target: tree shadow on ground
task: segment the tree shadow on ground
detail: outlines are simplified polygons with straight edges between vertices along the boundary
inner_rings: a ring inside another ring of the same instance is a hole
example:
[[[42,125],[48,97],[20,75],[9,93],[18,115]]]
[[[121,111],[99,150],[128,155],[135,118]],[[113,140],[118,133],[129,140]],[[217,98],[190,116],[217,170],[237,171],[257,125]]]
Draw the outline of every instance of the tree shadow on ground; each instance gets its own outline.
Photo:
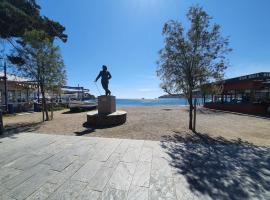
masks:
[[[77,132],[79,131],[73,132],[77,135],[75,136],[80,136],[90,134],[94,132],[98,129],[105,129],[112,128],[117,126],[119,125],[111,126],[97,126],[89,125],[86,121],[84,124],[83,122],[83,127],[86,128],[85,130],[81,131]]]
[[[43,122],[36,122],[34,123],[19,123],[7,125],[4,128],[4,134],[0,136],[3,137],[14,137],[14,135],[24,132],[33,132],[39,129],[42,123]]]
[[[249,143],[238,140],[228,140],[221,137],[213,138],[206,134],[198,133],[185,133],[175,132],[176,134],[172,136],[165,136],[161,144],[171,158],[170,161],[171,166],[175,169],[177,174],[183,175],[186,179],[189,185],[191,191],[198,195],[206,195],[213,199],[233,199],[237,200],[244,199],[270,199],[270,148],[255,146]]]

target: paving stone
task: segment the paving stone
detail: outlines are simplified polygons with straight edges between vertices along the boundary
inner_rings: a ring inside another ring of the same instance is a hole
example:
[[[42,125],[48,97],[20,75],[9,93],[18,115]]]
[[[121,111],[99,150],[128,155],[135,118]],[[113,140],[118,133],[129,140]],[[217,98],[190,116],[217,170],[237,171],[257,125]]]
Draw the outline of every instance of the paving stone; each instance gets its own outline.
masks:
[[[72,144],[73,143],[69,143],[66,141],[68,140],[63,138],[61,139],[60,140],[53,143],[49,145],[44,147],[44,148],[37,150],[41,153],[56,154],[71,146]]]
[[[132,185],[129,190],[128,195],[128,196],[127,200],[148,200],[148,194],[149,190],[148,192],[149,189],[148,188],[136,186]]]
[[[90,160],[71,177],[72,180],[75,180],[89,183],[93,177],[94,177],[96,173],[101,167],[103,163],[98,161],[92,160]]]
[[[115,189],[115,188],[106,187],[102,193],[101,200],[123,200],[127,199],[127,191]]]
[[[152,169],[151,174],[154,175],[158,176],[161,175],[165,176],[169,177],[167,176],[172,176],[172,169],[169,163],[165,158],[157,157],[153,157],[152,162]]]
[[[115,153],[119,153],[117,154],[123,155],[125,153],[129,146],[130,142],[130,140],[127,140],[125,139],[121,141],[121,142],[116,148],[114,152]]]
[[[111,178],[108,183],[109,187],[120,190],[125,190],[126,192],[129,188],[135,171],[136,165],[135,163],[128,163],[120,162],[113,173],[112,177]]]
[[[144,140],[130,140],[129,143],[129,147],[134,148],[136,148],[141,149],[144,143]]]
[[[92,190],[88,185],[76,198],[76,199],[81,200],[100,200],[101,196],[101,192]]]
[[[177,200],[175,192],[175,188],[174,181],[172,177],[168,177],[160,175],[161,176],[151,176],[150,180],[149,197],[150,200],[163,199],[173,200]]]
[[[0,194],[0,200],[17,200],[13,198],[8,196],[5,194]]]
[[[28,179],[34,175],[44,171],[48,171],[49,170],[49,166],[40,164],[38,165],[37,165],[32,168],[27,170],[12,178],[8,181],[2,184],[5,188],[10,189],[12,189],[24,182]]]
[[[59,185],[58,186],[62,185],[65,181],[69,179],[83,166],[80,162],[76,160],[77,161],[75,161],[70,165],[62,171],[60,172],[58,172],[58,174],[48,180],[48,182],[55,184]]]
[[[111,141],[109,142],[108,140],[107,144],[104,145],[102,149],[97,149],[96,154],[93,155],[92,159],[98,161],[107,161],[110,156],[114,151],[120,143],[122,141],[118,140],[113,140],[115,141]]]
[[[102,191],[111,177],[113,173],[114,169],[112,168],[107,167],[103,167],[99,169],[95,175],[94,175],[89,184],[89,188],[94,189],[92,190]]]
[[[148,147],[143,147],[140,154],[139,159],[141,161],[152,162],[152,158],[153,152],[152,148]]]
[[[55,173],[54,171],[50,170],[44,170],[32,176],[28,179],[16,187],[14,188],[9,192],[8,193],[9,196],[16,199],[24,199],[26,198],[33,193],[45,183],[49,178],[50,177],[54,177]]]
[[[25,170],[30,168],[34,166],[52,156],[51,154],[47,154],[37,155],[29,154],[31,155],[26,155],[20,158],[19,158],[11,163],[7,164],[6,166],[18,169]]]
[[[147,187],[149,187],[150,179],[151,167],[151,163],[149,162],[139,162],[137,165],[137,167],[135,173],[133,177],[132,185]]]
[[[24,171],[12,168],[0,168],[0,184],[1,184],[9,180],[14,177],[23,172]]]
[[[56,184],[51,183],[47,182],[43,185],[37,190],[26,199],[27,200],[46,200],[58,187],[58,185]]]
[[[61,157],[57,159],[58,158],[53,159],[49,161],[44,162],[44,163],[49,165],[51,168],[52,169],[56,171],[61,171],[63,170],[77,159],[78,159],[78,156],[68,155]]]
[[[184,176],[180,175],[177,175],[174,179],[176,194],[177,198],[183,200],[196,200],[203,199],[201,198],[190,190],[189,185],[186,180]],[[203,198],[205,199],[207,199],[208,198]]]
[[[102,167],[116,168],[120,161],[123,155],[124,154],[116,153],[115,152],[111,154],[111,155],[106,162],[103,163]]]
[[[126,162],[137,162],[139,159],[140,154],[141,150],[140,148],[129,147],[123,156],[121,160],[121,161]]]
[[[6,188],[0,185],[0,196],[7,193],[9,190]]]
[[[81,181],[75,181],[69,180],[66,182],[51,195],[48,199],[49,200],[62,200],[77,199],[77,198],[84,189],[86,187],[87,183],[79,182]]]

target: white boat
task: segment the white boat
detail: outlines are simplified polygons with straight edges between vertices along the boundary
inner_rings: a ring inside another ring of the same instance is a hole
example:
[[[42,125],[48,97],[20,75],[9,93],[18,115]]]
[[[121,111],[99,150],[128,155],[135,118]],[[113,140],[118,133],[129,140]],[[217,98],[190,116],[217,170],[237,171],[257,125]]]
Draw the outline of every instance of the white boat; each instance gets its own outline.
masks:
[[[96,109],[97,105],[97,102],[95,101],[80,101],[76,100],[74,101],[70,101],[69,104],[70,111],[79,111],[84,110],[82,111],[87,110],[91,110]]]

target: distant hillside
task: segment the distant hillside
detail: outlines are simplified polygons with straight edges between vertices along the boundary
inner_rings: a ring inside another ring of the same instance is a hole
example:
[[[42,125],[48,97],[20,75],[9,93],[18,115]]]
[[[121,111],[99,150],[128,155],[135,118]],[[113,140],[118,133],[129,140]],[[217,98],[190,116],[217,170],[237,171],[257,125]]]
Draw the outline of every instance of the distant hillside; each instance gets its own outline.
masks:
[[[158,98],[184,98],[184,95],[182,94],[175,94],[169,95],[170,94],[166,95],[163,95]]]

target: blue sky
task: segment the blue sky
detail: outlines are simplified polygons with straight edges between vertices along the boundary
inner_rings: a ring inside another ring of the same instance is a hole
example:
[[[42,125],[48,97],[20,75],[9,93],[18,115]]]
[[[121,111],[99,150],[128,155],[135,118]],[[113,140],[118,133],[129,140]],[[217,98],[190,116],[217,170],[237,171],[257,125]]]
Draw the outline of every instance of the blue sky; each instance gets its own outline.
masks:
[[[165,22],[171,19],[178,20],[182,22],[185,28],[188,28],[188,23],[185,15],[189,7],[198,3],[213,17],[215,22],[221,25],[223,36],[230,36],[230,45],[233,50],[229,57],[230,65],[226,73],[226,78],[264,71],[270,71],[270,25],[269,21],[270,17],[270,0],[227,0],[219,1],[215,0],[199,1],[175,0],[79,0],[75,1],[63,0],[36,0],[41,7],[41,13],[53,19],[58,21],[66,27],[66,32],[69,38],[67,43],[58,42],[66,64],[68,79],[68,85],[73,86],[79,85],[90,89],[91,93],[99,95],[93,81],[100,70],[103,63],[107,65],[113,77],[110,83],[111,93],[119,98],[156,98],[164,93],[159,87],[160,82],[155,73],[157,67],[156,62],[158,58],[158,50],[162,48],[163,44],[163,38],[161,34],[162,28]],[[103,92],[99,83],[99,90]]]

